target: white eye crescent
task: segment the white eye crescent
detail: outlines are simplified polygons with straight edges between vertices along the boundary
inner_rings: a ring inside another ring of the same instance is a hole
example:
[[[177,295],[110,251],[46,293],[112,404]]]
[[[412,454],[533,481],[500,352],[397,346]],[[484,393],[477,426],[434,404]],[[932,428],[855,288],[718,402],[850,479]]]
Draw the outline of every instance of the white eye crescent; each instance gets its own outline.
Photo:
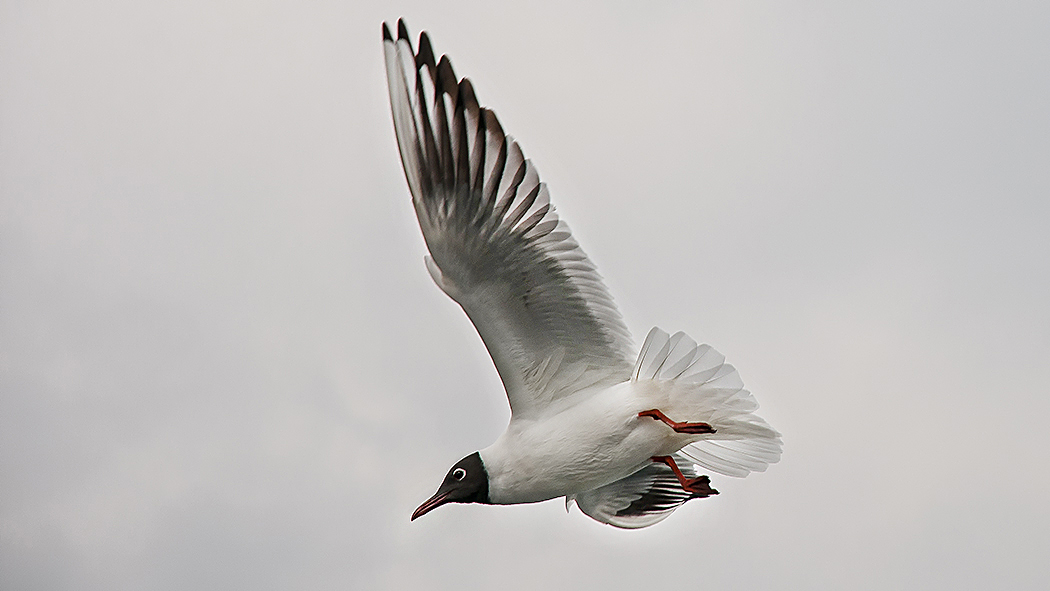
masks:
[[[465,478],[466,474],[466,469],[456,467],[452,472],[451,476],[452,474],[453,479],[458,480],[456,481],[461,481]]]

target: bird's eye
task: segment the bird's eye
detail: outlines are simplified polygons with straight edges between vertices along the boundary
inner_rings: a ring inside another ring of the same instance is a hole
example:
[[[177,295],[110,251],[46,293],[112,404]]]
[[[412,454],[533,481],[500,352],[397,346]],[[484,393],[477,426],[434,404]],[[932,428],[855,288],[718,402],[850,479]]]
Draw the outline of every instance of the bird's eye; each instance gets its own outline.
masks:
[[[466,475],[466,470],[462,468],[455,468],[451,474],[453,478],[458,481],[462,481]]]

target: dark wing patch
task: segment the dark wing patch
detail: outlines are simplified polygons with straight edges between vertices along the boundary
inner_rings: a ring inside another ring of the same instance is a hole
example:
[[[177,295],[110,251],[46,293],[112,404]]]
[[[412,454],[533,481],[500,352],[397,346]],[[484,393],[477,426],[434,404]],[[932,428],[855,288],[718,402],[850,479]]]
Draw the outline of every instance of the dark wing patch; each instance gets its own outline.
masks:
[[[676,509],[689,500],[719,494],[710,485],[709,479],[705,476],[698,477],[691,462],[677,453],[673,457],[685,477],[706,485],[706,489],[696,493],[685,491],[670,468],[664,464],[651,463],[627,477],[601,487],[575,495],[574,499],[583,513],[596,520],[619,528],[632,529],[647,527],[665,519]]]
[[[689,500],[697,498],[704,498],[717,494],[718,491],[710,487],[710,479],[706,476],[700,476],[696,483],[701,483],[707,486],[707,491],[691,493],[685,491],[668,466],[654,464],[653,468],[662,468],[661,473],[655,478],[651,487],[641,496],[633,501],[625,508],[616,512],[617,516],[622,517],[639,516],[656,513],[672,511]],[[693,478],[693,469],[689,466],[688,472],[684,467],[679,467],[688,478]]]

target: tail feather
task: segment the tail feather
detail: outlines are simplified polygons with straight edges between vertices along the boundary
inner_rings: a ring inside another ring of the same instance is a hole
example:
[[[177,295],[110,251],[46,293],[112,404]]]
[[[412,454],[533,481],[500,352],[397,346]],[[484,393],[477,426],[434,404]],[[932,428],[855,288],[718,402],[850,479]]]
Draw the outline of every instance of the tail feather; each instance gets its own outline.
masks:
[[[678,452],[698,464],[720,474],[737,477],[745,477],[751,472],[763,472],[769,465],[779,461],[781,454],[781,441],[779,435],[775,438],[765,439],[717,440],[705,440],[688,445]]]
[[[677,420],[708,423],[715,428],[715,433],[704,435],[681,450],[682,454],[698,464],[715,472],[731,476],[745,476],[752,471],[763,471],[771,464],[779,461],[782,445],[781,435],[763,419],[754,413],[759,404],[745,387],[736,369],[725,361],[725,357],[708,345],[699,345],[682,332],[671,335],[654,327],[647,336],[632,374],[634,381],[649,380],[671,382],[670,407],[663,410]]]

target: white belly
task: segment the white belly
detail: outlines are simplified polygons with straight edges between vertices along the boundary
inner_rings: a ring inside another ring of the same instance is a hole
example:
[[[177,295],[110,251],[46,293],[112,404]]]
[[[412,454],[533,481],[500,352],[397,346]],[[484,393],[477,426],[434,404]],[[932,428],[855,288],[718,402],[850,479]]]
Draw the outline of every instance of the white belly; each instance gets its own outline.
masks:
[[[637,417],[638,412],[660,406],[666,399],[666,389],[654,382],[626,382],[607,389],[551,416],[535,421],[512,421],[507,430],[494,444],[480,452],[489,476],[489,498],[495,504],[510,504],[536,502],[593,489],[628,476],[646,464],[653,455],[669,455],[696,438],[677,434],[658,420]]]

